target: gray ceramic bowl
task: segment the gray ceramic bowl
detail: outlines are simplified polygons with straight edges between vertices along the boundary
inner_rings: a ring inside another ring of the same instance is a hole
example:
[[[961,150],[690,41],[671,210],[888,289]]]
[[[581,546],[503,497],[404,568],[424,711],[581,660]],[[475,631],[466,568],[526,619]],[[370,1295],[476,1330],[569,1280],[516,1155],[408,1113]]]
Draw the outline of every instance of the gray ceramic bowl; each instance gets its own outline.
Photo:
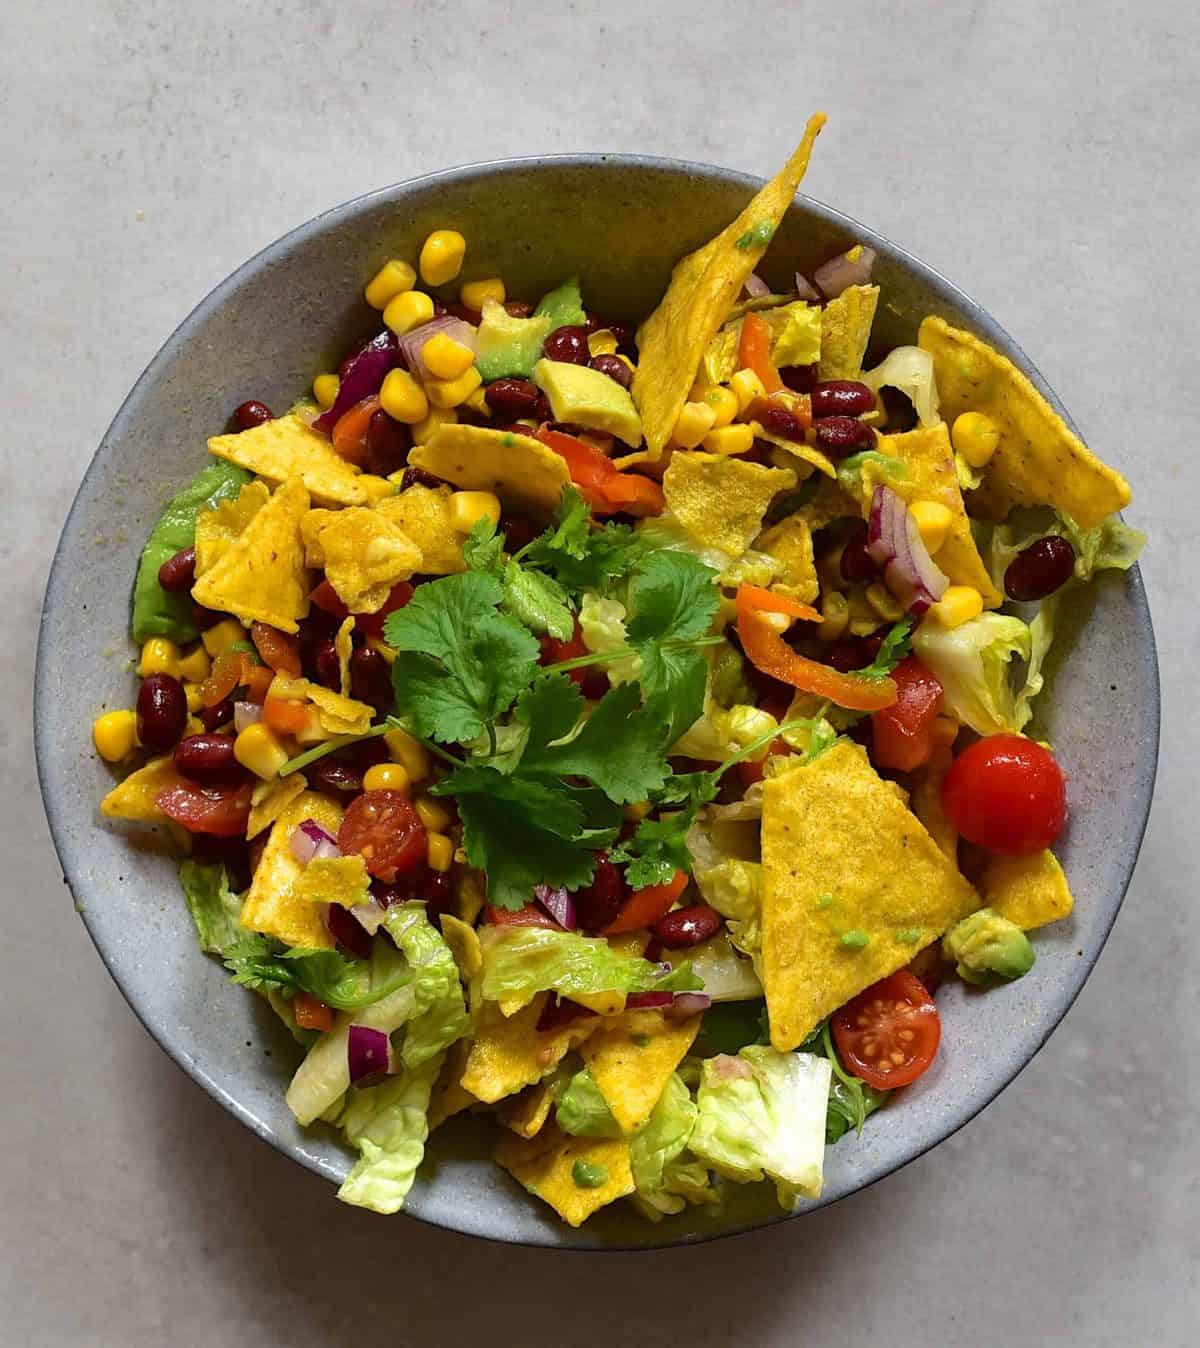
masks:
[[[611,318],[637,318],[658,301],[674,261],[727,224],[758,185],[747,176],[698,164],[612,156],[573,156],[489,164],[441,173],[379,191],[325,213],[264,250],[213,291],[168,340],[125,401],[92,462],[67,520],[49,581],[39,644],[36,695],[37,754],[48,819],[78,910],[111,974],[146,1027],[181,1067],[262,1138],[333,1182],[347,1173],[349,1155],[327,1131],[299,1129],[283,1102],[296,1051],[267,1008],[231,983],[219,965],[198,955],[165,838],[101,824],[96,808],[111,775],[93,753],[87,729],[100,708],[129,705],[134,685],[126,634],[130,588],[139,549],[167,497],[205,462],[205,437],[223,428],[232,406],[251,396],[283,408],[377,320],[361,299],[363,283],[388,256],[413,257],[431,228],[454,225],[469,238],[469,276],[503,275],[512,295],[535,295],[577,273],[589,303]],[[1070,1006],[1100,952],[1129,882],[1149,808],[1156,760],[1159,702],[1154,642],[1137,570],[1104,578],[1089,597],[1074,650],[1052,680],[1043,721],[1071,778],[1072,821],[1062,855],[1078,900],[1074,918],[1039,935],[1036,968],[1019,983],[978,996],[953,983],[940,997],[944,1047],[935,1067],[889,1110],[827,1153],[825,1204],[885,1176],[947,1137],[997,1095],[1029,1061]],[[488,1159],[489,1121],[460,1117],[437,1133],[406,1210],[424,1221],[497,1239],[565,1247],[646,1247],[700,1240],[781,1220],[768,1187],[732,1187],[732,1200],[717,1216],[695,1209],[655,1227],[620,1204],[573,1232]],[[1054,395],[1012,339],[963,293],[902,249],[825,206],[802,197],[793,204],[772,245],[765,277],[783,288],[796,266],[806,271],[854,240],[876,248],[883,295],[875,336],[879,348],[913,340],[920,317],[935,312],[974,331],[1011,357],[1055,403]]]

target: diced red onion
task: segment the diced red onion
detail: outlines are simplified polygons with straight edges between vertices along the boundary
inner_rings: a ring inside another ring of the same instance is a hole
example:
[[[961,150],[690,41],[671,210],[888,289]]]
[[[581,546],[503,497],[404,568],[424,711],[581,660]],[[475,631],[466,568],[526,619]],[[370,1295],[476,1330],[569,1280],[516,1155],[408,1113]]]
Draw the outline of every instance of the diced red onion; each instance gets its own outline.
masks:
[[[460,318],[450,315],[444,315],[414,329],[399,339],[399,352],[409,370],[420,380],[432,378],[422,358],[421,353],[426,342],[437,333],[442,333],[475,352],[477,345],[477,328]]]
[[[564,887],[554,888],[544,884],[538,884],[534,890],[534,897],[539,906],[564,929],[570,931],[576,930],[578,925],[574,902],[569,892]]]
[[[822,299],[821,293],[817,290],[809,279],[800,272],[795,272],[795,288],[799,299],[805,301],[813,303],[820,303]]]
[[[376,1084],[387,1076],[391,1069],[391,1051],[389,1037],[384,1031],[361,1025],[350,1025],[348,1032],[347,1050],[350,1084],[362,1087]]]
[[[234,710],[234,717],[235,731],[239,733],[250,725],[259,722],[262,716],[262,706],[251,702],[241,701],[235,703]]]
[[[770,288],[766,282],[755,273],[751,273],[744,282],[744,287],[748,295],[754,299],[771,293]]]
[[[378,903],[373,901],[357,905],[349,909],[350,913],[369,936],[374,936],[384,921],[385,911]]]
[[[305,865],[318,856],[324,858],[332,858],[341,856],[336,838],[314,820],[309,818],[301,822],[294,831],[290,840],[290,848],[296,860]]]
[[[373,938],[352,912],[337,903],[326,905],[325,919],[327,928],[338,944],[360,959],[371,958]]]
[[[687,1019],[708,1009],[712,1005],[711,998],[706,994],[695,992],[683,992],[675,994],[672,1002],[665,1012],[666,1019],[677,1020]]]
[[[339,418],[355,404],[378,393],[385,377],[399,362],[399,350],[396,336],[386,328],[346,361],[337,396],[332,406],[313,423],[316,429],[330,433]]]
[[[294,413],[298,420],[308,427],[313,427],[320,418],[322,414],[316,406],[306,404],[295,409]]]
[[[646,991],[627,995],[625,1004],[627,1009],[664,1009],[670,1007],[674,999],[674,993],[663,991]]]
[[[543,1008],[536,1026],[537,1032],[546,1032],[557,1029],[578,1019],[594,1016],[598,1013],[580,1004],[552,993]]]
[[[948,577],[936,566],[925,547],[915,520],[904,501],[889,487],[880,484],[875,490],[872,500],[868,532],[868,552],[874,561],[885,568],[885,580],[890,591],[909,613],[919,616],[941,597],[949,583]]]
[[[863,244],[857,258],[853,259],[842,253],[821,265],[813,274],[813,280],[828,299],[834,299],[850,286],[867,284],[870,280],[876,252]]]

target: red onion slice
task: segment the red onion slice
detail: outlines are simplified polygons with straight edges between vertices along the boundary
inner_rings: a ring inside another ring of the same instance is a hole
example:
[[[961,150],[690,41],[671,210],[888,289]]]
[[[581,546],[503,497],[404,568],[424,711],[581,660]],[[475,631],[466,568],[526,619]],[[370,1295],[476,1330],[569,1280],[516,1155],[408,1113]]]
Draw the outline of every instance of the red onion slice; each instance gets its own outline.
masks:
[[[348,1032],[347,1051],[350,1082],[355,1086],[364,1087],[376,1084],[387,1076],[391,1069],[391,1056],[389,1036],[383,1031],[368,1026],[350,1025]]]
[[[705,994],[697,992],[685,992],[675,994],[672,1004],[665,1012],[666,1018],[672,1020],[681,1020],[690,1018],[708,1009],[712,1003],[711,997]]]
[[[386,328],[345,362],[337,396],[332,406],[313,422],[315,428],[329,434],[339,418],[350,408],[362,400],[378,393],[385,377],[399,362],[397,338]]]
[[[949,584],[949,579],[934,563],[924,544],[915,520],[902,499],[890,487],[879,485],[873,494],[868,530],[868,552],[877,563],[885,568],[885,580],[891,592],[909,613],[919,617],[942,596]]]
[[[799,299],[813,303],[820,303],[823,297],[809,279],[800,272],[795,272],[795,288]]]
[[[306,865],[317,856],[328,858],[337,857],[341,855],[336,838],[310,817],[301,822],[294,831],[290,840],[290,847],[292,854],[302,865]]]
[[[670,1007],[674,999],[674,993],[663,991],[646,991],[648,992],[631,993],[626,998],[626,1009],[664,1009]]]
[[[876,252],[863,244],[857,257],[852,259],[844,252],[826,262],[813,273],[813,280],[828,299],[835,298],[851,285],[863,285],[870,282]]]
[[[771,294],[771,290],[767,283],[755,273],[751,273],[744,282],[745,291],[752,298],[756,298]]]
[[[412,374],[423,381],[432,378],[421,356],[421,352],[426,342],[437,333],[442,333],[474,351],[477,347],[477,328],[460,318],[450,315],[444,315],[414,329],[399,339],[399,353]]]
[[[596,1012],[568,999],[559,997],[557,993],[552,993],[548,998],[536,1024],[536,1032],[546,1032],[557,1029],[578,1019],[594,1016]]]
[[[235,731],[239,733],[250,725],[259,722],[262,716],[262,709],[260,705],[244,701],[239,701],[234,704],[234,717]]]
[[[326,926],[337,943],[351,954],[361,959],[369,959],[372,952],[373,938],[351,911],[337,904],[325,905],[325,918]]]
[[[562,927],[569,931],[576,930],[578,925],[574,901],[565,888],[554,888],[540,883],[534,890],[534,897],[539,906]]]

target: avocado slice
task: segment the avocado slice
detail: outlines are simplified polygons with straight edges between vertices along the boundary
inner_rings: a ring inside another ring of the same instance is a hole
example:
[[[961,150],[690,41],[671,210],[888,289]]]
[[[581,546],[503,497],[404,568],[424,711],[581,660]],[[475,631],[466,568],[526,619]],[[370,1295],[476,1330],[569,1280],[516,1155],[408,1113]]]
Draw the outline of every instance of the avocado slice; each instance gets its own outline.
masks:
[[[548,317],[551,321],[551,331],[563,326],[577,326],[585,324],[586,316],[582,305],[581,290],[577,278],[570,278],[557,288],[547,293],[538,304],[534,312],[534,317]]]
[[[521,318],[510,316],[501,303],[489,300],[484,302],[481,321],[477,334],[476,365],[483,380],[487,382],[506,376],[528,377],[541,354],[543,342],[552,330],[553,320],[549,315]]]
[[[532,378],[549,399],[555,420],[614,435],[631,447],[637,447],[642,441],[641,421],[630,394],[612,378],[590,367],[543,358],[533,367]]]

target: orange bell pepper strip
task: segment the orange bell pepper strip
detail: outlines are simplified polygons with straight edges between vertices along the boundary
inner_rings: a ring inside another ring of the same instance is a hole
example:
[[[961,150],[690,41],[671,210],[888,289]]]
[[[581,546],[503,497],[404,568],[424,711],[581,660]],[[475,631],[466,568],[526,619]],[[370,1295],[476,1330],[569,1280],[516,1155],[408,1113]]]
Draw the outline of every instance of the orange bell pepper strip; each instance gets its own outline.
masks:
[[[369,396],[355,404],[339,417],[333,428],[331,438],[334,449],[343,459],[361,467],[366,457],[368,425],[381,404],[378,396]]]
[[[261,705],[266,699],[268,691],[276,674],[267,664],[254,664],[243,670],[242,685],[245,690],[245,700]]]
[[[677,870],[672,879],[664,884],[647,887],[633,891],[612,923],[602,930],[604,935],[616,935],[651,927],[673,906],[688,884],[689,877],[686,871]]]
[[[771,329],[767,322],[756,313],[750,312],[743,316],[738,356],[740,368],[749,368],[758,376],[767,395],[780,391],[785,387],[771,359]]]
[[[738,598],[739,606],[743,603],[761,612],[781,613],[803,621],[823,622],[823,616],[811,606],[778,594],[760,586],[744,583],[739,587]]]
[[[739,589],[737,599],[737,630],[744,654],[761,671],[802,691],[812,693],[850,710],[878,711],[897,702],[898,688],[890,678],[870,679],[851,673],[843,673],[801,655],[790,647],[764,617],[762,611],[745,591],[755,588],[742,585]]]
[[[295,1021],[298,1028],[327,1032],[333,1028],[333,1013],[331,1007],[306,992],[301,991],[296,993],[292,1003]]]
[[[597,515],[624,512],[641,516],[660,515],[665,508],[665,495],[657,483],[639,474],[619,471],[610,459],[599,450],[576,437],[542,427],[537,433],[537,438],[565,460],[572,480]]]
[[[287,735],[296,734],[308,728],[310,717],[310,708],[308,703],[274,698],[268,696],[263,705],[262,719],[269,729],[277,733]]]

